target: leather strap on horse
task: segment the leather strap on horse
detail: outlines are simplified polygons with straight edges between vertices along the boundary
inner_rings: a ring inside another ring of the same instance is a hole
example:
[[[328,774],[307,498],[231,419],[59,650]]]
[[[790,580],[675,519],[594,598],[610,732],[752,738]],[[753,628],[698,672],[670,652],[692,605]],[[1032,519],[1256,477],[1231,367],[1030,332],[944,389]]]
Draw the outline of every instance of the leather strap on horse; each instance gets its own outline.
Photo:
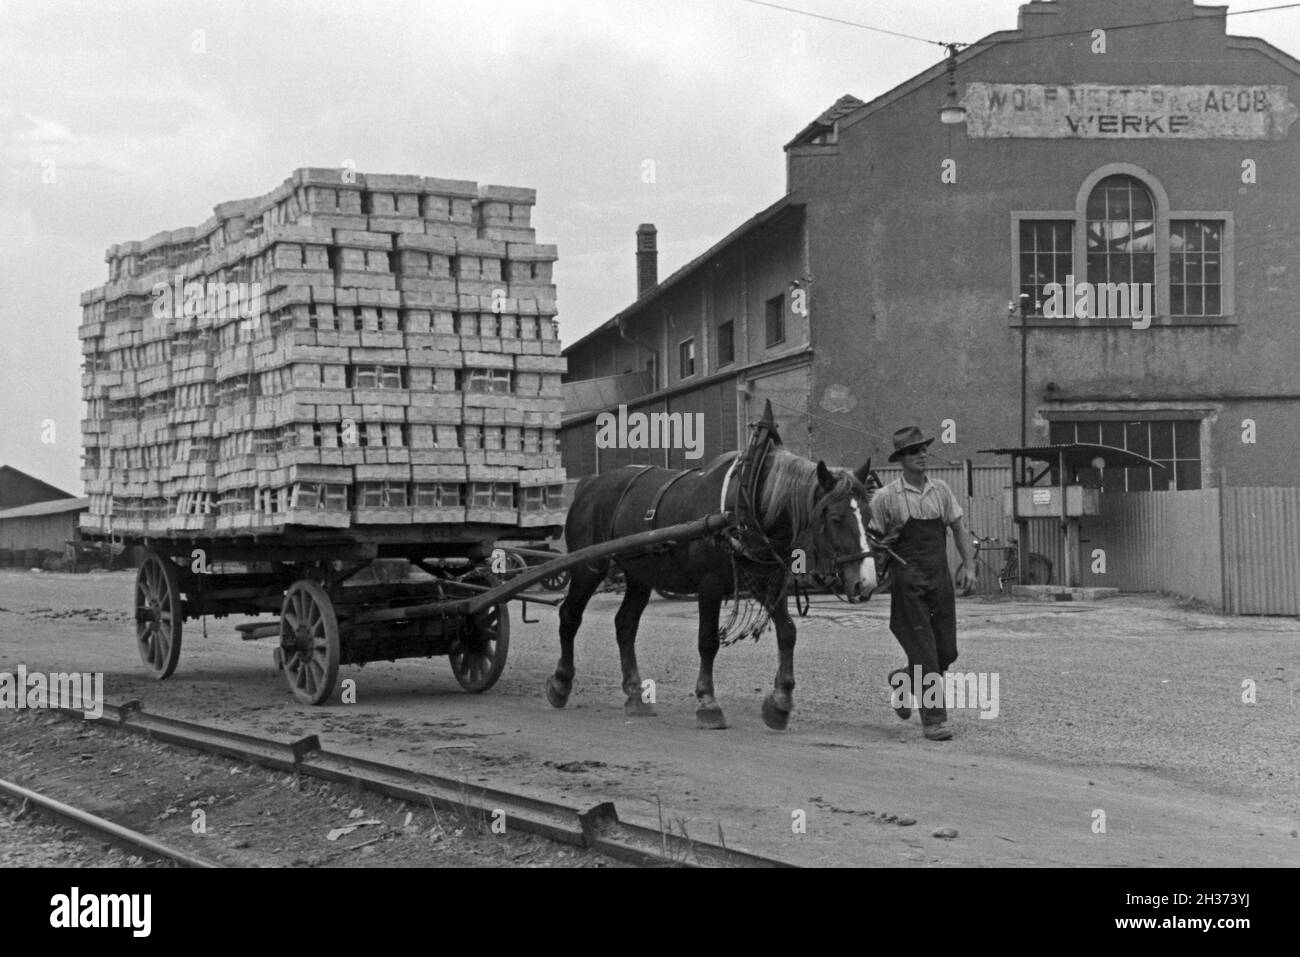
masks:
[[[666,493],[674,484],[687,476],[700,471],[697,469],[684,471],[671,478],[658,489],[643,517],[644,522],[650,527],[646,530],[652,530],[657,527],[656,517],[659,505]]]
[[[612,512],[609,530],[606,540],[612,540],[617,537],[617,525],[623,505],[632,487],[649,471],[655,466],[646,465],[644,466],[631,466],[640,470],[635,474],[623,488]]]

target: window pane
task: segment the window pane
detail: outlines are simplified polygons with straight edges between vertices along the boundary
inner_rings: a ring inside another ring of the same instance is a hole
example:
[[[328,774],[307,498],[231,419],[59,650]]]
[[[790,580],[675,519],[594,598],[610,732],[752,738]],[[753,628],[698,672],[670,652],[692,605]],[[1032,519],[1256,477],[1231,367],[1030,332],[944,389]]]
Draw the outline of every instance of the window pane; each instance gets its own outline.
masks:
[[[1071,422],[1051,422],[1049,426],[1049,443],[1054,445],[1059,444],[1066,444],[1074,441],[1074,424]]]
[[[1066,276],[1071,273],[1073,269],[1072,256],[1067,253],[1056,256],[1054,264],[1055,270],[1055,274],[1051,281],[1055,281],[1064,283]]]
[[[1105,193],[1103,189],[1099,185],[1090,195],[1087,203],[1086,214],[1089,220],[1100,220],[1106,218]]]
[[[1179,461],[1175,467],[1175,477],[1176,485],[1179,490],[1201,489],[1201,466],[1199,461]]]
[[[1124,176],[1112,176],[1100,181],[1087,203],[1088,267],[1088,279],[1092,282],[1154,282],[1154,205],[1148,192],[1136,179]]]
[[[1206,286],[1204,289],[1204,310],[1203,315],[1216,316],[1222,314],[1221,301],[1221,292],[1219,286]]]
[[[1185,287],[1171,284],[1170,292],[1171,300],[1170,306],[1171,314],[1177,316],[1186,315],[1185,294]]]
[[[1175,454],[1179,459],[1199,458],[1200,452],[1200,443],[1199,439],[1200,423],[1196,421],[1179,421],[1174,423]]]
[[[1102,422],[1101,435],[1101,444],[1116,448],[1124,448],[1124,425],[1120,422],[1108,422]]]
[[[1128,491],[1151,491],[1150,469],[1131,468],[1125,470],[1127,474]]]
[[[1100,441],[1101,422],[1079,422],[1076,426],[1076,441],[1080,443],[1096,444]]]
[[[1150,423],[1151,450],[1149,457],[1158,460],[1173,458],[1173,422],[1158,421]]]
[[[1151,481],[1151,489],[1154,491],[1166,491],[1171,488],[1172,476],[1172,462],[1168,461],[1162,461],[1161,464],[1165,466],[1165,469],[1150,469]]]
[[[1131,422],[1126,424],[1125,433],[1125,448],[1141,455],[1149,455],[1149,444],[1147,422]]]

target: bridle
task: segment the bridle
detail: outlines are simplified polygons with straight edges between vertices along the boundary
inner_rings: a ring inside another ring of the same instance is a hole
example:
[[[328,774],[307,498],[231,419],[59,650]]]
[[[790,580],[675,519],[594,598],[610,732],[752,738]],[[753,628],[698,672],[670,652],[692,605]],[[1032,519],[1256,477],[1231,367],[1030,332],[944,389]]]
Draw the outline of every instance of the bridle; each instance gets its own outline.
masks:
[[[811,546],[805,551],[819,557],[821,551],[816,544],[819,539],[830,541],[827,520],[830,504],[845,496],[853,497],[861,491],[867,493],[861,496],[861,507],[864,513],[869,507],[870,493],[852,478],[843,475],[835,487],[821,496],[815,505],[807,528],[802,536]],[[834,584],[843,584],[843,568],[875,555],[878,541],[866,523],[868,518],[860,513],[860,520],[864,523],[862,529],[867,540],[868,548],[845,553],[832,550],[829,559],[825,564],[814,558],[811,574],[823,587],[828,587],[839,599],[847,601],[841,590],[830,586]],[[831,574],[826,576],[821,569],[826,566],[830,566]]]

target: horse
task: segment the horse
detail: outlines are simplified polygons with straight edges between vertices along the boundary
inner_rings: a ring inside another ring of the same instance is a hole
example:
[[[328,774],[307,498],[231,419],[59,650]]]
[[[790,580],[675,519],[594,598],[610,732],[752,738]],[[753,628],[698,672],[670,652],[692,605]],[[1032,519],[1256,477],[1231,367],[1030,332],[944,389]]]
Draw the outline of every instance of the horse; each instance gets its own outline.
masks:
[[[625,594],[614,621],[621,662],[626,714],[654,715],[653,705],[645,701],[634,648],[638,625],[653,589],[698,594],[697,728],[724,729],[727,723],[714,694],[713,663],[720,646],[719,615],[723,601],[745,582],[776,628],[778,664],[773,690],[764,699],[761,716],[769,728],[785,729],[793,706],[795,627],[786,607],[791,572],[811,571],[841,581],[848,602],[868,599],[876,584],[875,556],[868,531],[870,460],[854,473],[805,459],[784,449],[768,408],[764,421],[768,435],[768,452],[754,468],[750,487],[753,527],[713,537],[673,543],[652,552],[614,558],[627,579]],[[582,479],[576,488],[566,521],[566,541],[569,551],[655,528],[692,521],[727,508],[723,495],[740,459],[734,451],[718,457],[701,472],[632,465]],[[605,577],[611,560],[575,567],[559,613],[560,659],[545,689],[551,706],[565,707],[575,678],[574,641],[590,597]]]

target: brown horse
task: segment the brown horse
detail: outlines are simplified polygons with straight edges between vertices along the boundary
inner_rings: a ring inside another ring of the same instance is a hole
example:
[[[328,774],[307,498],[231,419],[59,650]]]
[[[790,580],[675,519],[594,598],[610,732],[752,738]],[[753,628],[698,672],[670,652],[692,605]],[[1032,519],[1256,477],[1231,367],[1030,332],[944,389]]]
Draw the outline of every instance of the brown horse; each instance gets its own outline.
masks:
[[[804,459],[782,448],[769,412],[766,422],[772,443],[753,476],[755,523],[749,533],[729,540],[726,535],[671,544],[652,553],[615,558],[627,578],[624,598],[614,620],[628,714],[654,714],[645,702],[634,648],[639,621],[654,588],[698,594],[698,632],[697,727],[723,729],[727,724],[714,696],[713,662],[720,645],[719,615],[723,600],[733,594],[738,579],[761,605],[777,629],[778,665],[773,691],[763,701],[762,716],[769,728],[785,729],[793,706],[795,627],[786,607],[791,572],[813,572],[837,578],[850,602],[867,599],[876,586],[875,560],[867,530],[870,521],[869,494],[864,485],[870,473],[870,461],[855,473]],[[691,521],[721,511],[725,485],[734,478],[737,453],[728,453],[703,469],[686,472],[654,467],[625,467],[580,481],[566,520],[566,541],[569,551],[655,528]],[[609,570],[607,562],[574,568],[567,595],[559,609],[561,656],[547,687],[548,700],[556,708],[566,705],[574,676],[574,641],[588,601]]]

